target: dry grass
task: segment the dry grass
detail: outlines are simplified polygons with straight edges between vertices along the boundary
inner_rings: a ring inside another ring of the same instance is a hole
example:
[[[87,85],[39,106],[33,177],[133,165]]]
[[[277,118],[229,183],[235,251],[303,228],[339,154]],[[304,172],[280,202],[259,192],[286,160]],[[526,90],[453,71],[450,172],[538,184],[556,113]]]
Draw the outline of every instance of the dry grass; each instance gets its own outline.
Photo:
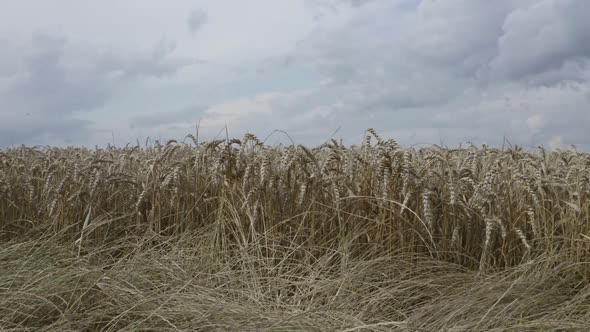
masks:
[[[102,149],[22,147],[0,151],[0,330],[38,330],[369,331],[590,331],[590,154],[567,151],[548,152],[484,148],[444,149],[435,146],[419,150],[401,149],[394,140],[384,140],[370,129],[361,147],[345,147],[334,140],[313,149],[300,146],[266,146],[250,133],[240,140],[202,142],[191,136],[191,142]]]

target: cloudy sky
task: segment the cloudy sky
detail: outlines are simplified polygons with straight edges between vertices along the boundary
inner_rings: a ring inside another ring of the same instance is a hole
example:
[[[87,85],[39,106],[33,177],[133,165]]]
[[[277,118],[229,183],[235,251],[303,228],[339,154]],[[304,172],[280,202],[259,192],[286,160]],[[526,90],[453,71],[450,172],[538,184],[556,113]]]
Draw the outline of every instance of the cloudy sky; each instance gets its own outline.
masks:
[[[405,145],[441,143],[451,146],[470,141],[501,146],[505,137],[513,144],[559,148],[572,145],[590,151],[590,103],[590,6],[586,0],[199,0],[152,1],[0,0],[0,146],[20,144],[103,145],[114,140],[116,145],[151,139],[183,138],[199,124],[201,138],[224,136],[226,126],[231,137],[240,137],[247,131],[263,138],[276,129],[285,130],[296,143],[318,144],[333,136],[349,144],[360,143],[364,130],[372,126],[384,137],[393,138]],[[283,134],[274,134],[269,142],[288,142]]]

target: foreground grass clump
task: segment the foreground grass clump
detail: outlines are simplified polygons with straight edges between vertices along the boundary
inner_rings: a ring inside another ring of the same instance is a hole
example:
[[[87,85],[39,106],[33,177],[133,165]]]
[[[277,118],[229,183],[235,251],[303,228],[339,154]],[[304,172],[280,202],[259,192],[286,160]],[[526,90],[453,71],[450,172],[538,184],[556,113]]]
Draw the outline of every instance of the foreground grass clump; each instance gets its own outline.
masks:
[[[0,151],[0,330],[126,330],[359,331],[590,330],[590,154],[567,151],[550,152],[484,148],[446,149],[435,146],[419,150],[401,149],[394,140],[383,140],[371,129],[362,145],[348,148],[333,140],[314,149],[296,145],[268,147],[250,133],[240,140],[176,143],[105,149],[20,147]]]
[[[42,240],[14,241],[0,247],[0,262],[3,272],[0,276],[0,325],[3,330],[113,331],[119,330],[282,331],[482,331],[486,330],[509,331],[545,330],[584,331],[590,329],[590,289],[575,264],[561,262],[559,257],[539,257],[517,267],[508,268],[503,271],[483,274],[454,264],[419,255],[384,255],[380,258],[355,257],[342,264],[337,251],[316,258],[297,246],[282,246],[280,240],[262,239],[258,242],[220,252],[208,238],[209,234],[185,234],[171,243],[165,242],[153,245],[154,238],[128,238],[80,256],[61,239],[48,237]],[[114,251],[125,251],[119,258],[111,257]],[[274,248],[272,255],[261,253],[269,247]]]

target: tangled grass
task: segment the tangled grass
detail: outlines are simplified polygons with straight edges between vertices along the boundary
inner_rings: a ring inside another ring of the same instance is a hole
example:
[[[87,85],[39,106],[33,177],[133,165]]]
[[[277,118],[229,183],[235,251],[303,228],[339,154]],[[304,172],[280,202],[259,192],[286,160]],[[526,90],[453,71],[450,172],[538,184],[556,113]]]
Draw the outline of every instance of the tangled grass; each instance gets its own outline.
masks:
[[[189,134],[190,141],[107,149],[22,147],[0,150],[0,330],[59,330],[350,331],[590,331],[590,154],[571,151],[525,151],[517,147],[505,150],[484,147],[403,149],[393,140],[384,140],[370,128],[361,146],[346,147],[334,140],[312,149],[300,145],[268,146],[249,133],[241,139],[201,142]]]

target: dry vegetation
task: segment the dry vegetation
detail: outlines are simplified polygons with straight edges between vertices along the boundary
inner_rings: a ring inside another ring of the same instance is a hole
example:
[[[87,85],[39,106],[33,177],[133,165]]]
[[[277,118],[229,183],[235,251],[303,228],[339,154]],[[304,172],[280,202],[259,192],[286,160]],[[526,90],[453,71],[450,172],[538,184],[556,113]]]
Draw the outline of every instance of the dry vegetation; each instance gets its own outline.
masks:
[[[106,149],[23,147],[0,150],[0,330],[55,330],[346,331],[590,331],[590,155],[571,151],[530,152],[515,148],[501,150],[484,147],[401,149],[394,140],[383,140],[370,128],[362,145],[348,148],[333,140],[314,149],[298,146],[268,146],[249,134],[240,139],[199,142],[190,134],[185,142]]]

